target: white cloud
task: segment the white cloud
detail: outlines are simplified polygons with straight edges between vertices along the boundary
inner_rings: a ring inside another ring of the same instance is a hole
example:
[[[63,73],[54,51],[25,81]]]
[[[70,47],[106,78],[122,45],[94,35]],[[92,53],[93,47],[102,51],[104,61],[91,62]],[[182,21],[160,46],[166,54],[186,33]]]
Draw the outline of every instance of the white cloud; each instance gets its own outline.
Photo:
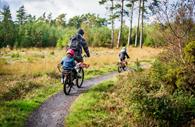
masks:
[[[3,1],[7,2],[10,6],[10,7],[12,14],[13,19],[16,19],[16,11],[23,5],[24,5],[26,12],[29,14],[35,15],[37,17],[42,16],[45,11],[46,13],[47,14],[52,13],[52,17],[54,18],[63,13],[67,14],[66,17],[68,19],[74,16],[89,13],[94,13],[99,15],[102,17],[106,18],[108,15],[108,13],[103,5],[99,5],[98,0],[0,0],[0,2]],[[115,26],[115,27],[119,27],[119,22],[117,19]],[[129,24],[128,18],[125,18],[127,26]],[[133,23],[134,25],[136,21],[136,20],[134,18]]]
[[[54,18],[58,15],[66,12],[68,20],[71,17],[78,15],[80,15],[86,13],[95,13],[101,15],[99,16],[104,16],[106,13],[106,11],[104,7],[99,5],[98,0],[6,0],[6,1],[10,6],[11,11],[14,18],[15,19],[16,12],[19,8],[20,6],[24,5],[25,9],[26,9],[27,13],[38,16],[41,16],[45,11],[47,14],[52,13],[52,14]]]

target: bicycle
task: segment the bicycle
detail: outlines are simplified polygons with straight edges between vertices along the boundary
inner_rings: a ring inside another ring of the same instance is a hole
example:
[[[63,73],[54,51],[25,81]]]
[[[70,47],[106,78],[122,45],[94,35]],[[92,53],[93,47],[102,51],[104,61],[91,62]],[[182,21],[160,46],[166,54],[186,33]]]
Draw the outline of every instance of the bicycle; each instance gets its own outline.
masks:
[[[117,63],[118,67],[118,72],[121,73],[123,71],[127,71],[127,61],[123,60],[124,61],[121,61]]]
[[[65,88],[63,88],[65,95],[69,95],[72,88],[75,84],[74,81],[74,79],[78,88],[81,88],[84,80],[84,69],[82,68],[88,68],[89,66],[89,65],[82,62],[78,62],[80,63],[77,63],[74,69],[75,69],[77,73],[76,74],[73,72],[73,68],[72,70],[64,70],[62,69],[60,64],[59,63],[57,67],[60,72],[63,73],[64,77],[63,82],[64,85],[62,86]]]
[[[87,64],[82,62],[78,62],[80,63],[77,63],[75,68],[77,72],[77,75],[76,84],[78,88],[81,88],[84,80],[84,68],[88,68],[90,66]]]

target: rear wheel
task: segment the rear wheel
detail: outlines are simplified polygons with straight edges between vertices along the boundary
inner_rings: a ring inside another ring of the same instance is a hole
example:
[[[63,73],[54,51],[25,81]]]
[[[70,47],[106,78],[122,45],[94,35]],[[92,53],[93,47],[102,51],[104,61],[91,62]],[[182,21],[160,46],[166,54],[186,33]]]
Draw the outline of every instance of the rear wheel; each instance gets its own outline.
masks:
[[[121,73],[123,69],[120,64],[119,66],[118,64],[118,72]]]
[[[67,77],[66,75],[66,78],[64,82],[64,93],[67,95],[69,95],[72,87],[71,76],[71,75],[70,73]]]
[[[79,68],[77,72],[77,74],[76,78],[77,76],[76,80],[76,84],[78,88],[81,88],[82,85],[84,80],[84,72],[83,68]]]

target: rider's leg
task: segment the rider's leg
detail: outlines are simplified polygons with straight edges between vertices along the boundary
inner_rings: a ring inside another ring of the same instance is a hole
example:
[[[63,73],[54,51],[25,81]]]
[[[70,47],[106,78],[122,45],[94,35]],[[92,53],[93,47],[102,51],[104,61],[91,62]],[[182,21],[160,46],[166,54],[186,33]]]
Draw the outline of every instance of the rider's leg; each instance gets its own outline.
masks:
[[[78,63],[83,62],[83,57],[81,56],[74,56],[75,61]],[[79,69],[78,69],[76,70],[75,71],[75,72],[78,78],[81,78],[81,75],[76,71],[79,71]]]
[[[61,79],[61,83],[64,83],[64,75],[62,71]]]
[[[77,63],[82,62],[83,62],[83,57],[81,56],[74,56],[74,58]]]
[[[125,59],[126,58],[122,59],[122,67],[124,71],[126,68],[126,63]]]
[[[72,70],[74,78],[75,79],[76,79],[77,73],[76,69],[74,69]]]

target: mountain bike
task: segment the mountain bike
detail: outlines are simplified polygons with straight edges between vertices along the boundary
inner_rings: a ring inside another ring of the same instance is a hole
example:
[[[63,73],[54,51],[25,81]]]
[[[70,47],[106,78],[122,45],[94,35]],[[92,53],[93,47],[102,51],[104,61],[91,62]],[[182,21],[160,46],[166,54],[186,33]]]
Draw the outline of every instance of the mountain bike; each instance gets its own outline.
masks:
[[[57,67],[58,69],[64,76],[63,82],[64,86],[63,86],[64,88],[63,89],[65,94],[68,95],[69,95],[71,90],[74,85],[77,85],[78,88],[81,88],[84,80],[84,69],[82,68],[88,68],[89,66],[89,65],[82,62],[78,62],[80,63],[77,63],[74,69],[76,70],[74,71],[73,69],[71,70],[64,70],[62,69],[60,63]],[[76,74],[75,72],[76,71]]]
[[[121,61],[117,63],[118,67],[118,72],[121,73],[123,71],[127,71],[127,61],[123,60],[124,61]]]

